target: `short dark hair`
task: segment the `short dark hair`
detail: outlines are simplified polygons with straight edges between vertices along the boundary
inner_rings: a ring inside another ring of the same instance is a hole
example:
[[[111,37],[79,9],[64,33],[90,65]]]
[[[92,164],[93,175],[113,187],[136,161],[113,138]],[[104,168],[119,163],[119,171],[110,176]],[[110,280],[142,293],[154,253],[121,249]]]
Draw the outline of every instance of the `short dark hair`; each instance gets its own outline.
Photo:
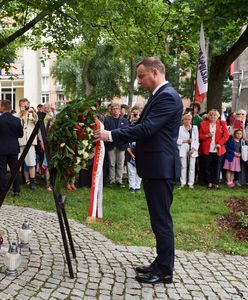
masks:
[[[189,106],[193,108],[193,106],[197,108],[199,113],[200,109],[201,111],[201,106],[199,102],[194,102]]]
[[[0,106],[4,108],[4,110],[9,111],[11,110],[11,101],[9,100],[1,100],[0,102]]]
[[[129,106],[125,104],[121,104],[121,108],[128,109],[129,109]]]
[[[137,67],[141,65],[143,65],[147,68],[151,69],[154,68],[159,70],[160,72],[160,73],[164,74],[166,73],[165,66],[161,61],[159,58],[155,57],[145,57],[144,59],[137,64]]]

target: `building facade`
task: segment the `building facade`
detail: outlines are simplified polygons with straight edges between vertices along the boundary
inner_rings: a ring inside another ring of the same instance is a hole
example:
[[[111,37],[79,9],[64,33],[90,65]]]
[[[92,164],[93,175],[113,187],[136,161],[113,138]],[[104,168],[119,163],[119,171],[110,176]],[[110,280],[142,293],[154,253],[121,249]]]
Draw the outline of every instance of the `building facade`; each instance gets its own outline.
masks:
[[[56,54],[50,54],[49,57],[46,49],[40,49],[35,51],[27,48],[20,48],[18,51],[16,60],[11,64],[11,68],[8,72],[4,69],[0,70],[0,90],[1,100],[7,99],[11,101],[12,109],[18,111],[18,99],[25,98],[29,99],[31,106],[36,108],[38,104],[51,103],[54,107],[58,107],[66,103],[66,98],[61,86],[51,75],[51,69],[56,59]]]
[[[247,47],[240,56],[235,60],[234,65],[233,83],[232,102],[232,111],[236,111],[240,109],[244,109],[244,110],[248,111],[248,49]]]

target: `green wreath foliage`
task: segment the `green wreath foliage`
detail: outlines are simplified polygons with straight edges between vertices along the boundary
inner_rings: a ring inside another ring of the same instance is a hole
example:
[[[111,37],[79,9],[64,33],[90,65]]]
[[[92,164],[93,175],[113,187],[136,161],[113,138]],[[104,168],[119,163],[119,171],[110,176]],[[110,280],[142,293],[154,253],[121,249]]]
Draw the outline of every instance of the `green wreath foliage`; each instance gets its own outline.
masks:
[[[79,98],[68,103],[57,115],[54,123],[48,133],[47,137],[49,148],[49,167],[56,170],[56,174],[55,185],[61,184],[63,182],[69,177],[73,176],[82,169],[87,167],[89,160],[93,158],[95,146],[93,131],[96,127],[95,119],[96,115],[96,110],[95,106],[90,106],[88,100],[87,102],[83,99]]]

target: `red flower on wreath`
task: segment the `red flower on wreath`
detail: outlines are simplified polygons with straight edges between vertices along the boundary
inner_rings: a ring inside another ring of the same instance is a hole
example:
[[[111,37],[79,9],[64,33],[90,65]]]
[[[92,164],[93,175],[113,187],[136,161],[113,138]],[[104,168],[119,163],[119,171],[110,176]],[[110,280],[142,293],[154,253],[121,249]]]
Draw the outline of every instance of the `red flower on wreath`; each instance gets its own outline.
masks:
[[[90,125],[90,127],[92,130],[96,130],[97,129],[97,125],[98,124],[94,123]]]
[[[78,138],[79,137],[82,139],[87,139],[88,138],[88,134],[83,132],[82,132],[78,134]]]
[[[73,174],[74,173],[70,170],[67,170],[65,176],[66,177],[71,177]]]
[[[77,131],[77,133],[81,133],[82,131],[82,127],[78,124],[76,125],[75,126],[75,127]]]
[[[76,152],[78,148],[77,147],[76,145],[72,145],[72,148],[74,152]]]
[[[81,112],[78,116],[78,120],[82,122],[85,122],[86,120],[86,118]]]
[[[86,121],[86,117],[84,116],[81,117],[81,122],[85,122]]]

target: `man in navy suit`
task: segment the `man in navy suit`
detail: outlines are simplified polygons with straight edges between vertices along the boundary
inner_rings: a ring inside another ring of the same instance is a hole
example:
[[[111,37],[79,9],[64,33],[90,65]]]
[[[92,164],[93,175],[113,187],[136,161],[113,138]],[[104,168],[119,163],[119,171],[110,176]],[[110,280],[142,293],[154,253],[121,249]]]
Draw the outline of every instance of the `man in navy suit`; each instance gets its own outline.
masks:
[[[0,103],[0,110],[1,114],[0,119],[0,197],[6,186],[6,181],[7,165],[9,166],[11,173],[14,172],[17,166],[18,160],[19,147],[18,138],[23,137],[23,128],[19,119],[11,114],[11,104],[9,100],[2,100]],[[13,183],[13,192],[14,192],[13,196],[18,196],[20,192],[20,179],[18,173]]]
[[[180,163],[177,144],[178,133],[183,109],[182,101],[178,93],[165,78],[165,68],[163,64],[159,59],[153,57],[144,58],[137,66],[137,75],[139,85],[152,93],[138,121],[135,126],[111,131],[101,130],[95,131],[95,140],[126,142],[136,141],[136,163],[138,174],[143,180],[143,187],[145,192],[152,228],[156,238],[156,244],[157,256],[150,266],[141,266],[136,268],[137,273],[136,280],[140,282],[152,284],[162,282],[167,283],[171,283],[173,279],[174,257],[174,244],[173,223],[170,211],[173,198],[173,189],[177,179],[180,177]]]

